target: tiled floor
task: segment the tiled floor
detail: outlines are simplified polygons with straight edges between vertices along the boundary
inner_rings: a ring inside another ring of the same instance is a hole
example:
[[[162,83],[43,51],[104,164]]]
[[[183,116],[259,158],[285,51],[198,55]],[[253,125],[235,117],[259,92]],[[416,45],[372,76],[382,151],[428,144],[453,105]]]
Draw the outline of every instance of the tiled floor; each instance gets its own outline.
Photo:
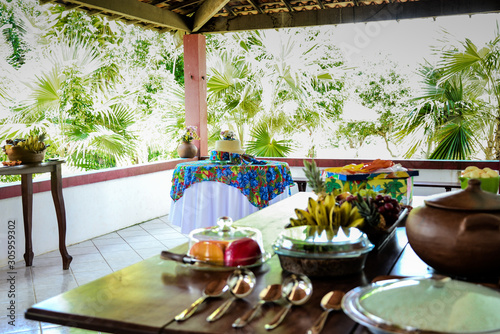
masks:
[[[60,255],[58,251],[35,256],[32,267],[25,267],[24,261],[16,264],[15,291],[15,327],[10,324],[7,315],[10,299],[9,295],[8,268],[0,268],[0,302],[0,333],[50,334],[81,333],[97,333],[90,331],[34,321],[24,319],[24,311],[34,304],[133,264],[142,260],[158,254],[163,250],[172,248],[187,241],[187,236],[180,233],[180,228],[170,224],[167,216],[159,218],[124,229],[77,244],[68,247],[68,253],[74,257],[69,270],[63,270]]]

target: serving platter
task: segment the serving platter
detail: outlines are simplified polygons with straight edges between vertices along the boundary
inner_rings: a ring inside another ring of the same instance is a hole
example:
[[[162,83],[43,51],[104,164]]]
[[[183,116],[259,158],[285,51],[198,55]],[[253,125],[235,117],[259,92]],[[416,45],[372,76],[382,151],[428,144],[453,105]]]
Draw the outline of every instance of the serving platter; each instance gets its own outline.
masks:
[[[263,253],[259,260],[249,265],[237,266],[226,266],[208,262],[209,261],[201,261],[194,258],[186,254],[177,254],[166,251],[162,251],[161,258],[165,260],[171,260],[179,263],[183,267],[195,270],[214,271],[233,271],[239,268],[254,268],[262,265],[271,259],[274,253],[266,252]]]

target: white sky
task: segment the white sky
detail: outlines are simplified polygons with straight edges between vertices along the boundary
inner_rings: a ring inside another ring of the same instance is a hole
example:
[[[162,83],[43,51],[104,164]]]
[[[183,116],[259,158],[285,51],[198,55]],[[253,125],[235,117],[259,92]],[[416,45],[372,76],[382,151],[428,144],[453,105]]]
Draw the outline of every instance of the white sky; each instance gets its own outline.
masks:
[[[354,59],[360,59],[364,57],[373,57],[380,53],[385,54],[393,54],[392,58],[404,63],[413,64],[422,62],[424,57],[429,58],[431,54],[430,46],[437,45],[436,41],[443,37],[442,28],[446,30],[457,39],[461,41],[469,37],[478,47],[493,38],[497,24],[500,20],[500,14],[478,14],[470,16],[455,16],[439,17],[435,19],[419,19],[395,21],[381,21],[364,24],[346,24],[335,27],[338,39],[336,42],[348,57]]]

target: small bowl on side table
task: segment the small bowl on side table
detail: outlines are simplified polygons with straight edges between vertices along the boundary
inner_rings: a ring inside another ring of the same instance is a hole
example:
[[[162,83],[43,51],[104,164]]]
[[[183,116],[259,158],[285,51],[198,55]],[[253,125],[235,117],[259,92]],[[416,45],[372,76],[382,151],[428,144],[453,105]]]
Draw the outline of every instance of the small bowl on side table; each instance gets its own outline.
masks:
[[[42,151],[38,152],[34,152],[27,150],[22,147],[16,146],[12,146],[5,149],[5,153],[6,153],[10,161],[20,161],[24,164],[25,163],[39,163],[43,161],[46,153],[46,148]]]

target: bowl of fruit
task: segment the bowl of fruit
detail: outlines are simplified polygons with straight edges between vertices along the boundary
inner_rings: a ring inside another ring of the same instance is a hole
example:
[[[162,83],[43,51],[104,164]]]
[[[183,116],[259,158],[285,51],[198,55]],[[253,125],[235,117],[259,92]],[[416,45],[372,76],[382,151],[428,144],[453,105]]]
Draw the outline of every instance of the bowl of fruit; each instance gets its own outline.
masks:
[[[232,219],[224,216],[219,218],[216,226],[192,230],[189,236],[189,249],[187,255],[175,254],[165,251],[161,254],[162,258],[181,262],[189,268],[205,270],[233,270],[236,268],[244,268],[260,266],[268,260],[272,255],[264,251],[261,232],[257,229],[246,227],[236,227],[232,225]]]
[[[334,228],[326,226],[317,226],[305,225],[288,228],[281,232],[273,245],[274,252],[278,255],[281,267],[288,272],[314,277],[330,277],[351,275],[359,272],[363,270],[368,253],[375,247],[368,239],[365,233],[354,227],[348,228]]]
[[[498,195],[500,181],[500,177],[498,172],[489,168],[481,169],[475,166],[469,166],[461,172],[461,177],[459,177],[461,184],[461,189],[466,189],[468,186],[468,181],[471,179],[478,179],[482,182],[480,186],[482,190],[490,192]]]
[[[314,163],[306,165],[305,173],[318,199],[309,198],[307,209],[295,208],[296,217],[290,219],[289,227],[305,225],[334,228],[357,228],[366,234],[377,250],[382,249],[395,233],[396,227],[404,222],[411,207],[402,204],[388,194],[383,194],[370,189],[352,187],[351,192],[339,190],[327,193],[318,168]]]
[[[49,145],[44,144],[45,135],[43,134],[41,135],[31,135],[26,139],[7,139],[6,143],[3,147],[3,150],[8,157],[11,162],[18,161],[22,163],[37,163],[42,162],[45,156],[46,150]]]

